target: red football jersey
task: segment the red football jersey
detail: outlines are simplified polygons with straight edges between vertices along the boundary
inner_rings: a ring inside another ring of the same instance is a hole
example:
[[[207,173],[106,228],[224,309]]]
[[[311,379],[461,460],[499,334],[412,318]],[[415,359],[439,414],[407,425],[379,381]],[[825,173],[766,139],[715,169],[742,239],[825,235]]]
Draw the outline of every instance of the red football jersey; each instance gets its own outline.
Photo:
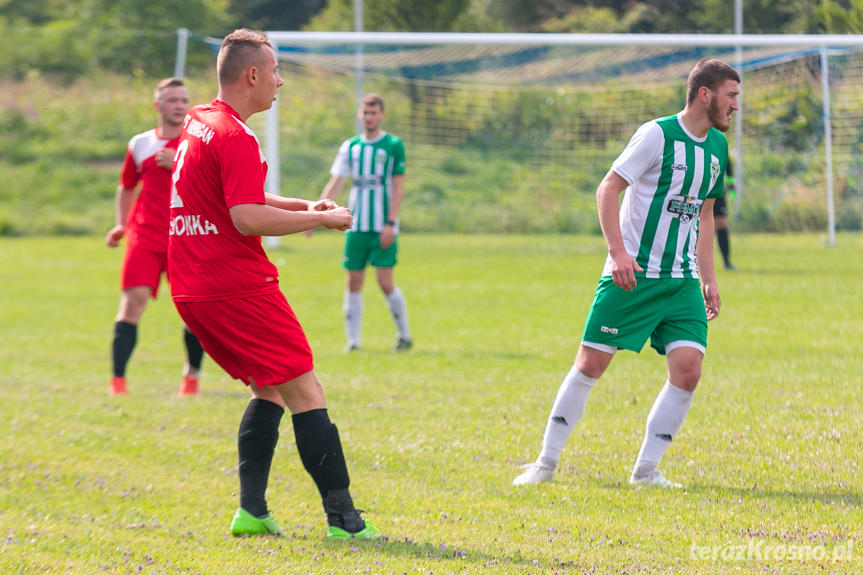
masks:
[[[260,236],[244,236],[237,231],[231,219],[229,207],[249,203],[265,204],[264,184],[268,167],[255,134],[226,103],[214,100],[208,104],[193,107],[186,116],[172,172],[173,186],[170,207],[170,233],[168,259],[171,292],[174,301],[210,301],[250,296],[279,290],[277,268],[267,259]]]
[[[171,185],[171,171],[158,166],[155,159],[156,153],[164,147],[176,148],[180,138],[168,139],[161,138],[156,128],[133,137],[129,142],[119,184],[128,189],[133,189],[141,182],[141,189],[135,202],[127,217],[125,238],[128,244],[136,244],[154,251],[166,251],[168,247],[169,202]]]

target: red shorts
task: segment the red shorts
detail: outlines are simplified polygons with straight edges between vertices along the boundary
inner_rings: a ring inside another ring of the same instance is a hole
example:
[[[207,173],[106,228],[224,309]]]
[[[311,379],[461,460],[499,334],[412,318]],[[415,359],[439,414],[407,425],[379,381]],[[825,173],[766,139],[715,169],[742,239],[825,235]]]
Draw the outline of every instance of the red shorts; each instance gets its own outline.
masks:
[[[121,276],[121,287],[124,291],[133,287],[146,286],[151,287],[152,297],[156,298],[162,274],[167,274],[167,251],[155,251],[144,248],[135,243],[129,243],[126,248]]]
[[[302,327],[281,291],[277,291],[269,294],[229,300],[190,302],[174,302],[179,314],[187,326],[198,338],[207,354],[233,378],[242,380],[247,386],[253,383],[259,388],[281,384],[313,370],[313,355]]]

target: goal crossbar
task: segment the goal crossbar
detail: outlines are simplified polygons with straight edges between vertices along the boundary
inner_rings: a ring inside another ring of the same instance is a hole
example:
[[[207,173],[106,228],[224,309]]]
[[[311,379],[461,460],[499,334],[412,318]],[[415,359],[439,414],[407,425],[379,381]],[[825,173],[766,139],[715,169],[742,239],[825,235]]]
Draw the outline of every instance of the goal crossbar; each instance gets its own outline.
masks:
[[[515,45],[574,46],[691,46],[742,47],[765,46],[790,47],[808,46],[827,47],[848,47],[863,46],[863,35],[816,35],[804,34],[790,35],[768,34],[616,34],[468,33],[340,32],[306,32],[270,31],[266,33],[271,42],[282,44],[295,42],[329,44],[390,45],[448,44],[453,45],[480,44]]]

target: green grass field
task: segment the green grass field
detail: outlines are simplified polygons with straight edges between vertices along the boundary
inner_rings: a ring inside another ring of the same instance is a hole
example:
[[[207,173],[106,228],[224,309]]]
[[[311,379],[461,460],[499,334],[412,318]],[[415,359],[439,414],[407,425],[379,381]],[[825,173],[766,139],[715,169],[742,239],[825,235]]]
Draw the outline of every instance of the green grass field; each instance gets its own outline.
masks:
[[[241,574],[352,573],[859,573],[863,564],[860,458],[863,449],[863,297],[863,235],[840,235],[836,247],[824,247],[821,236],[733,235],[736,273],[718,272],[724,308],[712,325],[702,382],[687,421],[661,466],[668,477],[687,485],[685,492],[630,488],[626,480],[641,440],[645,416],[664,379],[664,360],[647,347],[641,354],[621,353],[593,393],[585,416],[569,441],[556,482],[531,488],[510,487],[520,465],[535,458],[551,401],[572,360],[605,253],[599,236],[483,236],[405,235],[396,279],[407,296],[416,346],[409,354],[392,354],[393,328],[373,280],[367,284],[363,352],[343,355],[341,235],[323,232],[311,238],[291,237],[271,256],[279,263],[282,287],[306,328],[347,455],[356,502],[389,537],[381,542],[328,542],[318,495],[297,456],[288,418],[284,420],[270,484],[269,505],[289,534],[287,538],[232,538],[226,528],[237,505],[236,432],[248,393],[207,359],[200,397],[176,399],[182,360],[180,326],[166,288],[145,315],[129,372],[129,397],[108,397],[110,335],[117,302],[121,252],[106,249],[98,237],[0,239],[0,573],[171,573]]]

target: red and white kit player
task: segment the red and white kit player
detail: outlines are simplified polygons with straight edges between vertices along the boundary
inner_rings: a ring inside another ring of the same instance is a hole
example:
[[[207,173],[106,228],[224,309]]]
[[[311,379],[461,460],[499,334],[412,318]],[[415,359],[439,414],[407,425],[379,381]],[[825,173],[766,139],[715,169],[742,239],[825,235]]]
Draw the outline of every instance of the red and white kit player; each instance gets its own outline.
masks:
[[[328,521],[328,537],[374,539],[380,532],[356,510],[349,489],[350,481],[337,428],[329,418],[322,386],[314,371],[313,356],[304,332],[278,285],[278,273],[263,249],[261,237],[298,233],[320,226],[345,231],[353,223],[349,210],[328,199],[316,202],[265,194],[264,184],[268,168],[255,134],[245,123],[249,116],[270,108],[282,83],[273,47],[262,32],[240,29],[224,38],[217,61],[219,92],[215,101],[192,108],[185,120],[173,167],[169,253],[172,297],[181,316],[215,362],[247,385],[252,397],[242,417],[238,434],[240,501],[229,530],[235,535],[279,535],[283,532],[267,508],[266,489],[284,410],[290,410],[297,452],[318,489]]]
[[[113,374],[110,391],[112,395],[126,394],[126,367],[137,342],[138,324],[150,298],[156,297],[162,276],[167,274],[168,227],[170,211],[171,169],[183,120],[189,108],[189,96],[183,81],[174,77],[160,81],[154,92],[154,106],[158,115],[157,127],[134,136],[129,142],[116,195],[115,226],[107,233],[106,242],[109,247],[116,247],[125,236],[126,246],[121,276],[122,294],[115,322],[112,349]],[[188,329],[184,329],[184,339],[187,355],[179,395],[194,395],[197,391],[199,373],[204,352],[197,339]]]

